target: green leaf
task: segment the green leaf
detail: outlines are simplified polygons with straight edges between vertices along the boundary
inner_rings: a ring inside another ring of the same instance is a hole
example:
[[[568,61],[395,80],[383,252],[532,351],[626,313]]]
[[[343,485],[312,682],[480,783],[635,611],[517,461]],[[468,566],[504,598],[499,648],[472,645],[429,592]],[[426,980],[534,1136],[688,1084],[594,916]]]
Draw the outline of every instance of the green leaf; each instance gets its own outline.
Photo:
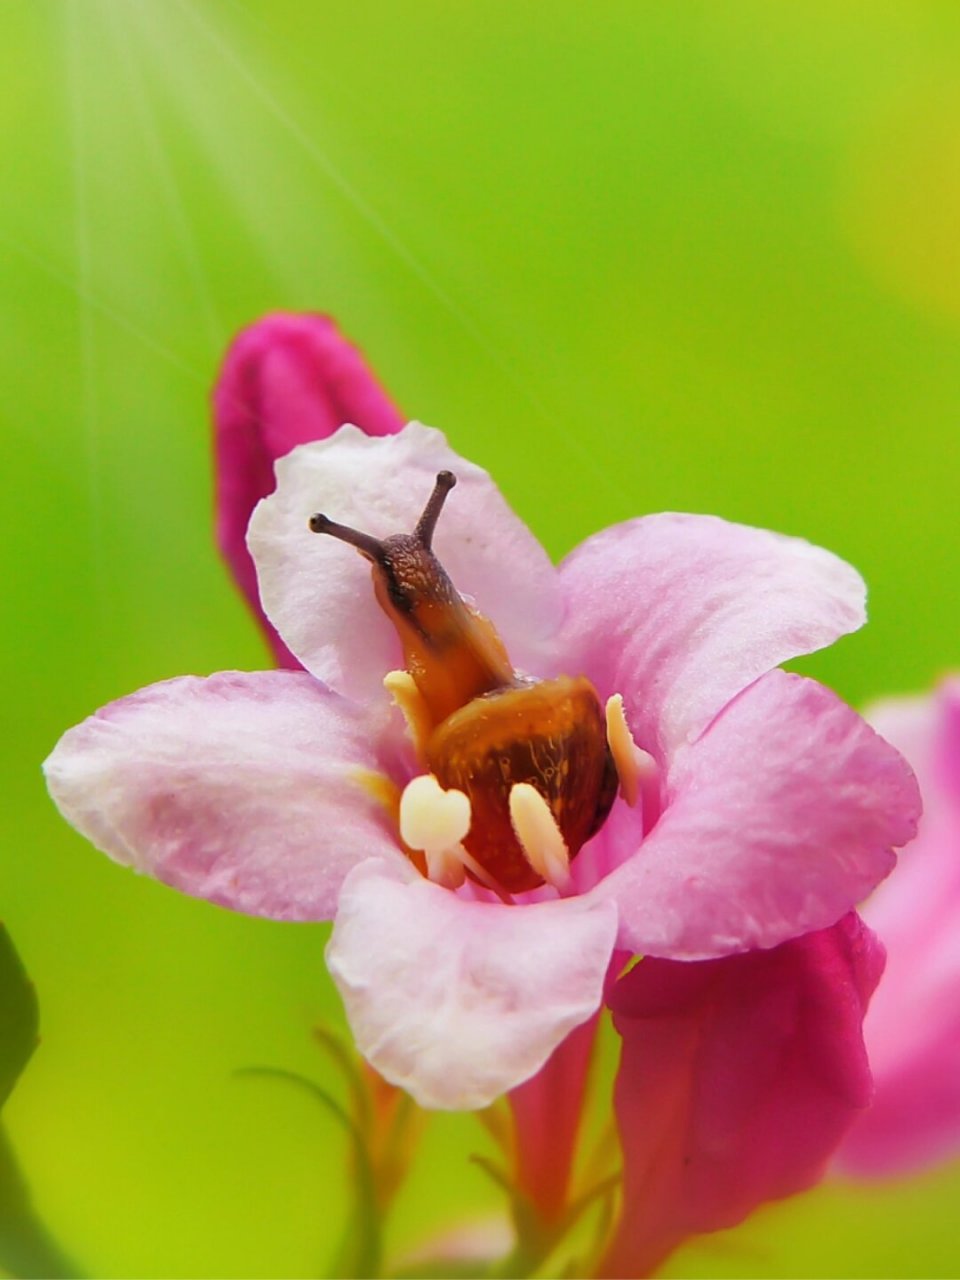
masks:
[[[5,928],[0,924],[0,1108],[4,1104],[38,1044],[38,1007],[34,988]]]
[[[35,1211],[25,1179],[4,1128],[0,1125],[0,1266],[8,1275],[25,1278],[41,1277],[60,1278],[80,1275],[78,1269],[62,1252]],[[37,1000],[35,990],[5,928],[0,924],[0,1108],[5,1104],[39,1042]]]
[[[82,1274],[75,1264],[63,1253],[35,1211],[15,1154],[4,1130],[0,1125],[0,1266],[5,1274],[27,1280],[46,1277],[50,1280],[65,1280]]]

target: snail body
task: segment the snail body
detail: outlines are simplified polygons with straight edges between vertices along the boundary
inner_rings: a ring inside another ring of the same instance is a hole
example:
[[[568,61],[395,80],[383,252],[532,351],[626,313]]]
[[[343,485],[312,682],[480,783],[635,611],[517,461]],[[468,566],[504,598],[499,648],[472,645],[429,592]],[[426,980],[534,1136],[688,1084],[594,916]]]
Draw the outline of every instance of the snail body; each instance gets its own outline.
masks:
[[[493,624],[463,600],[432,550],[432,536],[441,508],[456,479],[451,472],[442,472],[414,532],[378,540],[316,514],[309,523],[312,531],[327,533],[355,547],[371,562],[375,597],[395,627],[403,649],[405,665],[423,702],[426,723],[421,748],[426,764],[442,788],[463,790],[471,802],[471,828],[462,843],[481,869],[509,894],[538,887],[544,881],[530,862],[512,824],[509,803],[511,788],[520,783],[530,784],[546,802],[572,858],[604,822],[616,794],[617,776],[607,743],[603,711],[592,683],[584,676],[533,680],[515,672]]]

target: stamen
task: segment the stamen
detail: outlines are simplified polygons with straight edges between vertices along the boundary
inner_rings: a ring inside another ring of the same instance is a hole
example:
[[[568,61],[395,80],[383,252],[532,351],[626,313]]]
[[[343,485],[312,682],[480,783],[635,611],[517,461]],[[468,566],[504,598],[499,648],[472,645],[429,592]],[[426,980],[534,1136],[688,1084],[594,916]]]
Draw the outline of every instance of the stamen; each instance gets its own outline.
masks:
[[[625,718],[622,695],[614,694],[606,702],[606,729],[607,739],[620,782],[621,794],[628,805],[634,808],[640,793],[640,769],[637,757],[638,748]]]
[[[510,790],[509,807],[512,826],[527,860],[539,876],[562,892],[570,886],[570,859],[566,843],[549,806],[543,796],[530,783],[517,783]]]
[[[383,543],[374,537],[333,521],[323,514],[317,513],[310,517],[309,526],[312,532],[327,534],[352,546],[376,563],[382,562],[384,554]]]
[[[458,847],[458,855],[464,867],[471,872],[474,878],[482,885],[496,894],[505,905],[514,905],[513,899],[472,855],[467,850],[461,843]]]
[[[427,550],[431,549],[433,533],[439,516],[449,492],[456,484],[456,477],[450,470],[443,470],[437,474],[435,486],[415,529],[414,536]]]
[[[426,858],[429,878],[448,887],[458,887],[464,880],[463,862],[460,852],[460,843],[468,833],[471,822],[470,800],[464,792],[454,789],[445,792],[431,773],[413,778],[407,785],[400,800],[399,822],[401,838],[411,849],[423,850]]]
[[[645,831],[649,830],[659,815],[659,769],[654,757],[648,752],[637,746],[625,717],[622,694],[615,694],[608,699],[606,705],[606,724],[607,740],[620,782],[621,793],[627,805],[634,807],[641,798]]]
[[[425,746],[434,726],[428,707],[411,674],[407,670],[399,669],[388,672],[383,681],[383,686],[401,711],[414,746],[419,758],[425,758]]]
[[[427,878],[434,883],[451,890],[459,888],[466,880],[466,869],[460,854],[464,846],[458,844],[454,848],[440,852],[425,852],[427,868]]]

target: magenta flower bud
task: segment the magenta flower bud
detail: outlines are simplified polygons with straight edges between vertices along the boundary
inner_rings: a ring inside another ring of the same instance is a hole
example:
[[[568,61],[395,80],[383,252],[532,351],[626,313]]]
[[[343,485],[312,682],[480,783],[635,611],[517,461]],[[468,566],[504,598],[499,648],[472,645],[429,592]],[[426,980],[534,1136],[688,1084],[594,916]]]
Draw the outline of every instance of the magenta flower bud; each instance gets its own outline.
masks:
[[[259,598],[256,570],[246,544],[247,525],[255,505],[275,489],[274,462],[298,445],[327,438],[347,422],[373,437],[398,432],[405,421],[371,373],[359,351],[341,335],[332,318],[317,314],[275,313],[261,319],[240,333],[229,348],[213,393],[216,485],[216,532],[219,548],[263,629],[280,666],[295,668],[300,666],[265,616]]]

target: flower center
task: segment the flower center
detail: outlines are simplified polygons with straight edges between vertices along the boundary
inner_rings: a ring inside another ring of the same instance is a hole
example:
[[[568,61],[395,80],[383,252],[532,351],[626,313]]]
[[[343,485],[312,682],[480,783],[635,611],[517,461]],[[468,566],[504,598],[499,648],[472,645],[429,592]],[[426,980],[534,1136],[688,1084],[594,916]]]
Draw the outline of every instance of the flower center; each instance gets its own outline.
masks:
[[[493,624],[462,599],[431,548],[440,511],[456,482],[452,472],[442,471],[412,534],[396,534],[381,540],[317,514],[310,519],[310,529],[351,545],[371,563],[375,596],[396,629],[403,649],[405,669],[388,673],[384,683],[405,716],[419,759],[428,772],[408,784],[401,801],[400,830],[407,847],[423,851],[429,878],[455,888],[467,876],[509,895],[550,883],[562,891],[568,887],[570,861],[605,822],[620,783],[627,802],[634,803],[642,788],[643,762],[626,725],[621,698],[610,699],[605,716],[593,685],[584,675],[535,680],[515,672]]]

